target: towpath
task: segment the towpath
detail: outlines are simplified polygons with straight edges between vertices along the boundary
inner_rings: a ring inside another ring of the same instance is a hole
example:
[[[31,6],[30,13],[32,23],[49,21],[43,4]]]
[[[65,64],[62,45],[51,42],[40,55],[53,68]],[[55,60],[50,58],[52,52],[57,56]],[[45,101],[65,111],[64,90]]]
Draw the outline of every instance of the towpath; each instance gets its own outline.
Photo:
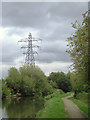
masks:
[[[67,113],[67,118],[87,118],[87,115],[77,107],[77,105],[72,102],[72,101],[67,98],[69,98],[73,96],[73,94],[70,94],[72,95],[62,98],[63,102],[64,100],[65,109]]]

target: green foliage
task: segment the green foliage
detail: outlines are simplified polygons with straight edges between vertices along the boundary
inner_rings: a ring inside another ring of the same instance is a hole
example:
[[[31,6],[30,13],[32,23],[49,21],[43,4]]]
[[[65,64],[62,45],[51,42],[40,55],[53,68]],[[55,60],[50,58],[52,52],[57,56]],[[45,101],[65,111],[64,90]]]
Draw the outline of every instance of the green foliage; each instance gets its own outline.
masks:
[[[66,118],[66,114],[64,104],[61,98],[64,97],[71,95],[71,92],[60,94],[59,92],[63,91],[61,90],[55,90],[57,91],[52,94],[45,97],[45,101],[44,108],[37,113],[36,118],[64,118],[65,119]]]
[[[46,77],[42,71],[41,72],[40,68],[33,66],[24,66],[20,68],[20,72],[22,79],[22,89],[21,90],[23,94],[28,95],[32,94],[45,95],[48,93],[46,92],[50,92],[50,85],[49,85]]]
[[[47,100],[53,97],[58,97],[56,96],[61,95],[65,93],[60,89],[54,89],[54,92],[51,94],[47,96],[45,96],[46,101]]]
[[[81,26],[78,22],[77,20],[74,25],[72,22],[72,27],[76,29],[75,34],[71,37],[69,37],[67,41],[68,41],[68,46],[67,44],[68,48],[67,51],[71,56],[74,64],[74,68],[78,71],[82,71],[83,70],[87,72],[88,70],[88,16],[87,11],[84,15],[83,13],[83,20]]]
[[[50,85],[54,88],[58,88],[57,83],[54,81],[50,80]]]
[[[39,110],[43,108],[44,100],[42,97],[37,97],[39,98],[35,97],[31,98],[32,97],[24,97],[20,99],[19,98],[15,99],[14,98],[10,99],[3,99],[2,104],[2,109],[6,109],[8,119],[11,120],[9,119],[13,120],[15,118],[16,119],[20,118],[27,119],[25,118],[30,119],[33,117],[34,118],[36,114]]]
[[[33,79],[27,76],[25,76],[23,77],[21,83],[22,81],[22,84],[20,88],[20,92],[24,95],[31,95],[34,91],[34,83]]]
[[[52,93],[52,89],[53,89],[51,85],[49,85],[49,84],[46,77],[42,71],[41,71],[39,67],[30,65],[25,65],[21,67],[20,67],[18,71],[16,68],[10,68],[8,77],[6,78],[7,86],[14,89],[18,92],[18,91],[24,96],[29,95],[33,96],[36,95],[43,96],[41,95],[46,95]]]
[[[2,97],[2,80],[0,78],[0,100]]]
[[[21,79],[20,75],[18,71],[15,67],[13,67],[9,69],[8,73],[8,77],[6,78],[7,86],[10,88],[17,89],[18,90],[20,86]]]
[[[55,93],[64,94],[64,91],[61,89],[55,89],[54,93],[55,91]]]
[[[80,99],[81,100],[75,99],[72,97],[73,98],[68,98],[71,99],[80,109],[80,110],[84,112],[88,115],[89,115],[88,111],[89,109],[88,108],[88,104],[87,104]],[[86,99],[85,96],[84,99]]]
[[[58,90],[59,89],[61,89],[65,92],[67,92],[71,90],[71,85],[69,79],[63,72],[59,73],[59,72],[56,73],[52,72],[48,78],[48,81],[51,82],[51,81],[56,82]]]
[[[87,104],[88,106],[88,93],[84,91],[83,91],[79,93],[78,93],[76,97],[77,99]]]
[[[76,97],[78,93],[82,92],[83,91],[87,92],[88,90],[88,86],[87,82],[84,81],[85,77],[85,72],[83,73],[84,72],[80,73],[72,72],[71,74],[69,71],[70,80],[71,86],[72,84],[72,89],[74,92],[74,97]]]
[[[88,56],[89,58],[88,51],[88,17],[89,19],[88,15],[88,12],[87,12],[83,14],[83,20],[81,24],[81,26],[78,22],[77,20],[74,24],[72,22],[72,27],[75,28],[75,34],[74,32],[73,36],[69,37],[67,41],[68,41],[68,45],[67,43],[68,48],[67,51],[70,55],[72,57],[73,65],[75,73],[72,73],[70,77],[72,86],[75,93],[74,97],[75,96],[76,97],[79,92],[84,91],[88,92],[88,88],[89,90],[88,85]]]
[[[64,104],[61,98],[60,99],[60,95],[59,95],[55,93],[56,94],[52,94],[52,96],[52,97],[51,96],[51,95],[47,96],[47,97],[51,97],[51,98],[47,99],[44,105],[44,108],[37,113],[36,118],[65,118],[66,117],[66,113],[64,108]]]
[[[2,98],[7,98],[5,97],[10,96],[10,89],[9,91],[6,85],[2,85]]]
[[[70,78],[73,90],[78,90],[76,91],[81,92],[83,88],[83,82],[78,79],[77,74],[73,72],[71,75],[71,80]]]

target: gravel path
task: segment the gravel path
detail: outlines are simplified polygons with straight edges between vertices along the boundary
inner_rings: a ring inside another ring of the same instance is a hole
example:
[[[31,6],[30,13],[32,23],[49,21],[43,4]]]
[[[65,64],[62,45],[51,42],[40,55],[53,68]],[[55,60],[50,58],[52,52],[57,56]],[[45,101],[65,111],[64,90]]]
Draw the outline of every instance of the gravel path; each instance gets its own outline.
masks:
[[[72,95],[62,98],[63,102],[64,100],[65,109],[67,113],[67,118],[87,118],[87,115],[76,106],[78,105],[75,104],[70,100],[68,98],[73,96],[73,93]]]

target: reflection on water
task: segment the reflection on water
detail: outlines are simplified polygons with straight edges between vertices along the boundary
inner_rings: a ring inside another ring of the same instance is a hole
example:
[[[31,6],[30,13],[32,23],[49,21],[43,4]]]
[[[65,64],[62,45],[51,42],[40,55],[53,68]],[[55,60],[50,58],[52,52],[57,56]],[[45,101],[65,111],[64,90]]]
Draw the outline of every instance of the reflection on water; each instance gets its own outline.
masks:
[[[23,98],[19,99],[21,98],[15,99],[6,99],[2,101],[2,117],[5,118],[35,118],[36,113],[41,109],[43,108],[44,103],[44,99],[42,98],[35,98],[31,99],[30,97],[24,97],[26,98]]]
[[[0,97],[0,120],[1,120],[2,116],[2,108],[1,110],[2,106],[2,99]]]

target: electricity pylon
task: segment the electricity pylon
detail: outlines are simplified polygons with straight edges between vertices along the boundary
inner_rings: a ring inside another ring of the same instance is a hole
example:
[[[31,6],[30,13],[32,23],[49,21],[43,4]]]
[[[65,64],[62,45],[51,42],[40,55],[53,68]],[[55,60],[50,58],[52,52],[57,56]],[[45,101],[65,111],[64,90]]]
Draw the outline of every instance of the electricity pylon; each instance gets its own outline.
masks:
[[[25,58],[25,63],[31,65],[35,65],[35,61],[34,54],[39,54],[34,50],[32,49],[37,47],[37,48],[41,47],[37,45],[33,45],[33,42],[41,40],[40,41],[42,40],[38,38],[39,39],[33,38],[31,33],[29,33],[28,38],[22,39],[17,42],[26,42],[27,44],[27,45],[20,47],[23,49],[27,49],[25,50],[27,51],[22,53],[26,55]]]

